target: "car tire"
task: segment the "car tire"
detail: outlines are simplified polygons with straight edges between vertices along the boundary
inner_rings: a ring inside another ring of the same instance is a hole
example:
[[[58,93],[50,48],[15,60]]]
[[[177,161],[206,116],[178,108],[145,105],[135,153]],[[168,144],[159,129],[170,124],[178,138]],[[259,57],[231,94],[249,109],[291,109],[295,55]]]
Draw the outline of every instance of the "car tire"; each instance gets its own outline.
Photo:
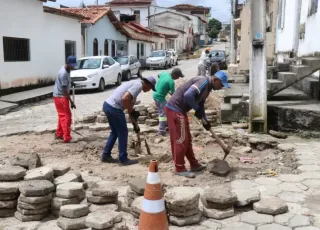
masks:
[[[129,81],[130,81],[132,77],[131,72],[132,71],[128,71],[126,74],[126,80]]]
[[[170,60],[169,68],[173,67],[172,66],[172,64]]]
[[[175,64],[176,64],[177,67],[178,64],[178,59]]]
[[[142,78],[141,69],[139,67],[137,75],[139,78]]]
[[[164,67],[166,69],[168,69],[168,64],[167,61]]]
[[[105,89],[105,82],[103,78],[101,78],[99,82],[99,86],[98,90],[99,92],[103,92]]]
[[[120,72],[117,77],[116,85],[118,86],[121,85],[122,78]]]

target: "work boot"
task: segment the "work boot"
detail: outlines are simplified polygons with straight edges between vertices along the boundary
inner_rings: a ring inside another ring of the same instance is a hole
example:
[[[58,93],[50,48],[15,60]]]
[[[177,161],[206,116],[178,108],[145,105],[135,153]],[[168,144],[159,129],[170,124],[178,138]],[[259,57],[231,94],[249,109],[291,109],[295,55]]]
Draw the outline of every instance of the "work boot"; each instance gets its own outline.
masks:
[[[101,159],[102,162],[105,163],[118,163],[118,160],[112,157],[112,156],[108,156],[106,157]]]
[[[191,172],[200,172],[206,169],[206,166],[202,165],[199,166],[194,168],[191,168]]]
[[[119,161],[119,164],[123,166],[133,165],[138,163],[138,161],[136,160],[127,159],[126,161]]]
[[[188,178],[194,178],[197,176],[195,174],[189,171],[185,171],[183,172],[175,172],[176,175],[181,176]]]

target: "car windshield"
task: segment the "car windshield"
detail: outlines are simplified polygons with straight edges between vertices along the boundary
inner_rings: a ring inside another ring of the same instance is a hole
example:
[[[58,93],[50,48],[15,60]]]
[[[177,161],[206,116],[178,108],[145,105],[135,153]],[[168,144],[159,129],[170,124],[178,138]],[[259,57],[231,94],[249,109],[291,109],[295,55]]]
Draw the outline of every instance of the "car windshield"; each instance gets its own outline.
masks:
[[[101,58],[87,58],[89,59],[84,59],[78,60],[76,69],[78,70],[81,69],[96,69],[100,68],[101,62]]]
[[[122,65],[124,65],[128,64],[128,57],[127,56],[125,57],[114,57],[115,62],[116,61]]]
[[[151,57],[162,57],[166,56],[166,55],[164,51],[155,51],[151,53]]]
[[[213,56],[211,57],[224,57],[225,55],[226,54],[222,51],[216,51],[214,50],[209,53]]]

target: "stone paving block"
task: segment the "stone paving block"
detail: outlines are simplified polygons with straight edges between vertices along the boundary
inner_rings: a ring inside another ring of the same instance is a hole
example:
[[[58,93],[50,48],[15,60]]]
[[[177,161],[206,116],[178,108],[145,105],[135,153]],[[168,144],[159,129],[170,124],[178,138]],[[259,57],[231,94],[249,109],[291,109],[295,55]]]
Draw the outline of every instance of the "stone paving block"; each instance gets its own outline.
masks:
[[[284,151],[293,151],[295,149],[295,145],[286,143],[282,144],[280,144],[277,146],[279,150]]]
[[[303,203],[305,201],[306,197],[307,196],[301,193],[293,192],[287,192],[285,191],[283,192],[282,193],[278,195],[278,197],[287,202],[298,203]]]
[[[311,211],[307,208],[302,206],[302,204],[298,203],[293,203],[287,202],[288,208],[289,208],[289,212],[291,212],[295,214],[304,215],[308,215],[310,212]]]
[[[87,216],[89,212],[89,208],[88,205],[82,204],[72,204],[70,205],[66,205],[61,207],[60,211],[60,215],[64,217],[73,219],[75,218],[79,218],[85,216]]]
[[[97,196],[105,197],[109,197],[114,198],[118,196],[118,191],[114,187],[99,185],[101,186],[97,186],[97,187],[92,189],[92,195]]]
[[[224,209],[226,210],[212,209],[207,209],[205,206],[203,209],[203,215],[206,217],[214,219],[219,219],[217,220],[223,219],[234,216],[234,208]]]
[[[143,179],[135,179],[130,181],[129,184],[131,189],[135,192],[140,195],[144,195],[144,192],[146,184],[146,178],[141,178]]]
[[[45,214],[49,212],[50,208],[49,206],[47,207],[34,210],[29,209],[25,209],[18,207],[17,208],[17,209],[21,214],[26,215],[32,215]]]
[[[52,200],[53,194],[54,193],[50,193],[44,196],[27,197],[22,194],[20,195],[18,200],[25,203],[32,204],[42,203],[47,202]]]
[[[206,229],[217,230],[221,229],[222,225],[223,224],[218,223],[211,219],[207,219],[207,220],[202,221],[200,224],[201,227],[205,227]]]
[[[299,160],[296,162],[300,165],[320,165],[320,161],[318,160]]]
[[[16,207],[17,205],[17,200],[9,200],[7,201],[0,201],[0,209],[12,209]]]
[[[16,212],[16,208],[12,208],[14,209],[0,209],[0,218],[13,217],[15,212]]]
[[[316,154],[312,153],[313,154],[301,155],[296,156],[297,159],[300,160],[318,160],[319,158]]]
[[[244,223],[238,222],[240,223],[235,223],[227,224],[226,227],[222,228],[222,230],[255,230],[255,226],[254,225],[246,224],[248,223]]]
[[[94,188],[97,184],[97,183],[102,181],[102,178],[96,176],[92,176],[84,175],[82,177],[84,182],[87,182],[89,188]]]
[[[276,215],[288,212],[288,207],[286,203],[284,201],[277,197],[263,197],[260,201],[253,204],[253,209],[257,212],[259,213],[272,215]]]
[[[22,179],[26,174],[26,169],[22,168],[24,167],[16,166],[4,166],[0,167],[0,181],[16,181]]]
[[[284,191],[278,187],[280,186],[262,186],[264,185],[258,187],[258,188],[261,194],[261,196],[276,196],[282,192]]]
[[[55,186],[50,181],[44,180],[38,180],[34,181],[26,181],[22,182],[19,186],[19,190],[23,195],[28,197],[29,195],[30,197],[37,196],[44,196],[54,191],[55,190]]]
[[[165,201],[168,208],[177,211],[188,209],[189,206],[195,204],[197,208],[199,204],[200,194],[200,193],[187,187],[173,187],[175,188],[168,189],[164,196]]]
[[[294,230],[320,230],[320,228],[312,226],[307,226],[309,227],[299,227]]]
[[[181,211],[177,211],[169,209],[167,209],[167,213],[170,215],[180,217],[185,217],[192,216],[198,213],[199,211],[199,209],[198,208],[194,208],[192,209]]]
[[[41,160],[38,154],[36,153],[31,153],[29,156],[29,161],[28,159],[29,163],[28,168],[29,170],[37,168],[42,166]]]
[[[0,201],[6,201],[15,200],[19,197],[19,193],[5,193],[1,194],[0,192]]]
[[[266,225],[260,226],[256,229],[259,230],[291,230],[291,228],[277,224],[268,224]]]
[[[48,213],[43,214],[31,215],[24,215],[17,211],[18,212],[15,212],[14,216],[19,220],[22,222],[39,221],[45,218],[48,214]]]
[[[281,215],[276,215],[274,218],[274,222],[281,225],[286,226],[290,225],[289,224],[289,222],[295,215],[294,213],[288,212],[289,213],[279,214]]]
[[[320,173],[308,172],[304,172],[300,174],[299,174],[304,180],[307,179],[320,179]]]
[[[18,207],[23,209],[34,210],[45,208],[50,206],[51,204],[51,202],[50,201],[42,203],[34,204],[30,204],[19,201],[18,203]]]
[[[302,182],[302,184],[303,184],[311,189],[319,189],[320,187],[320,179],[308,179]]]
[[[39,168],[35,168],[31,170],[27,171],[26,176],[25,174],[24,180],[47,180],[51,181],[53,178],[53,172],[52,168],[46,167],[41,167]]]
[[[281,183],[281,181],[275,178],[261,177],[258,178],[254,180],[255,182],[256,183],[262,185],[271,186],[275,186]]]
[[[1,183],[0,184],[0,194],[12,194],[19,193],[19,188],[20,182],[3,182]]]
[[[88,217],[84,217],[72,219],[63,217],[59,217],[57,221],[57,225],[62,229],[65,230],[71,230],[86,229],[86,218]]]
[[[125,200],[129,207],[130,207],[135,198],[140,197],[138,196],[140,195],[135,192],[129,187],[128,187],[126,191],[126,193]]]
[[[320,166],[318,165],[302,165],[297,168],[297,169],[302,172],[319,172],[320,170]]]
[[[159,123],[159,121],[155,119],[147,119],[145,122],[146,125],[151,126],[157,126]]]
[[[91,213],[87,216],[86,221],[86,226],[89,227],[99,229],[107,229],[113,227],[114,224],[122,221],[122,218],[119,212],[111,212],[100,211],[92,213]]]
[[[260,191],[256,188],[252,188],[250,189],[236,189],[232,190],[236,195],[237,197],[236,206],[245,206],[252,203],[259,201],[261,197],[260,196]]]
[[[283,183],[277,186],[281,189],[285,191],[297,192],[301,192],[309,190],[308,189],[308,187],[300,183],[285,183],[287,182]]]
[[[15,157],[14,157],[9,160],[9,164],[13,166],[19,166],[24,168],[27,169],[29,168],[29,157],[25,155],[20,155]]]
[[[107,212],[112,211],[117,211],[119,210],[119,206],[116,204],[109,204],[101,205],[91,204],[89,208],[90,212],[105,211]]]
[[[77,175],[73,173],[68,173],[66,174],[65,174],[54,179],[53,183],[57,186],[57,185],[70,182],[79,182],[78,179]]]
[[[144,197],[143,196],[139,196],[141,197],[137,197],[132,203],[131,206],[132,212],[136,213],[136,214],[140,215],[140,213],[142,209],[142,203],[144,199]]]
[[[87,194],[87,198],[88,202],[95,204],[102,204],[117,203],[118,199],[118,197],[117,196],[113,197],[108,197],[96,196],[92,195],[92,192],[88,192]]]
[[[70,183],[66,183],[58,185],[56,189],[56,196],[68,199],[76,197],[83,197],[84,193],[85,194],[82,183],[74,182],[68,182]]]
[[[303,227],[311,225],[310,218],[308,216],[300,215],[295,215],[294,217],[290,219],[289,224],[290,227],[295,228],[299,227]]]
[[[58,197],[54,197],[51,202],[51,204],[52,208],[56,209],[60,209],[62,206],[70,204],[78,204],[80,203],[78,199],[77,198],[73,198],[67,199]]]
[[[170,223],[179,226],[185,226],[189,225],[198,224],[200,221],[202,216],[202,212],[199,212],[198,214],[188,217],[180,217],[170,216],[169,219]]]
[[[257,184],[249,180],[234,180],[236,181],[232,181],[231,184],[232,189],[249,189],[257,186]]]
[[[218,185],[210,188],[205,189],[203,196],[206,201],[221,204],[233,204],[237,201],[237,197],[236,195],[231,189],[230,185]]]
[[[241,221],[246,223],[258,226],[272,223],[273,221],[273,216],[264,214],[260,214],[254,211],[250,211],[248,212],[242,213],[241,217]]]

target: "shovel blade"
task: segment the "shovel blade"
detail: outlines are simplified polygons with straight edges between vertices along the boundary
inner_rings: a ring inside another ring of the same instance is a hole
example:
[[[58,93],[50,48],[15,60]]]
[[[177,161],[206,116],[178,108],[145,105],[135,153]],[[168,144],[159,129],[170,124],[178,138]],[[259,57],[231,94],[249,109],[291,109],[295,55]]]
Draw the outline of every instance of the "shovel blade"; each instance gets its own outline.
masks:
[[[141,143],[140,142],[136,142],[135,147],[135,154],[136,156],[140,154],[141,154]]]

